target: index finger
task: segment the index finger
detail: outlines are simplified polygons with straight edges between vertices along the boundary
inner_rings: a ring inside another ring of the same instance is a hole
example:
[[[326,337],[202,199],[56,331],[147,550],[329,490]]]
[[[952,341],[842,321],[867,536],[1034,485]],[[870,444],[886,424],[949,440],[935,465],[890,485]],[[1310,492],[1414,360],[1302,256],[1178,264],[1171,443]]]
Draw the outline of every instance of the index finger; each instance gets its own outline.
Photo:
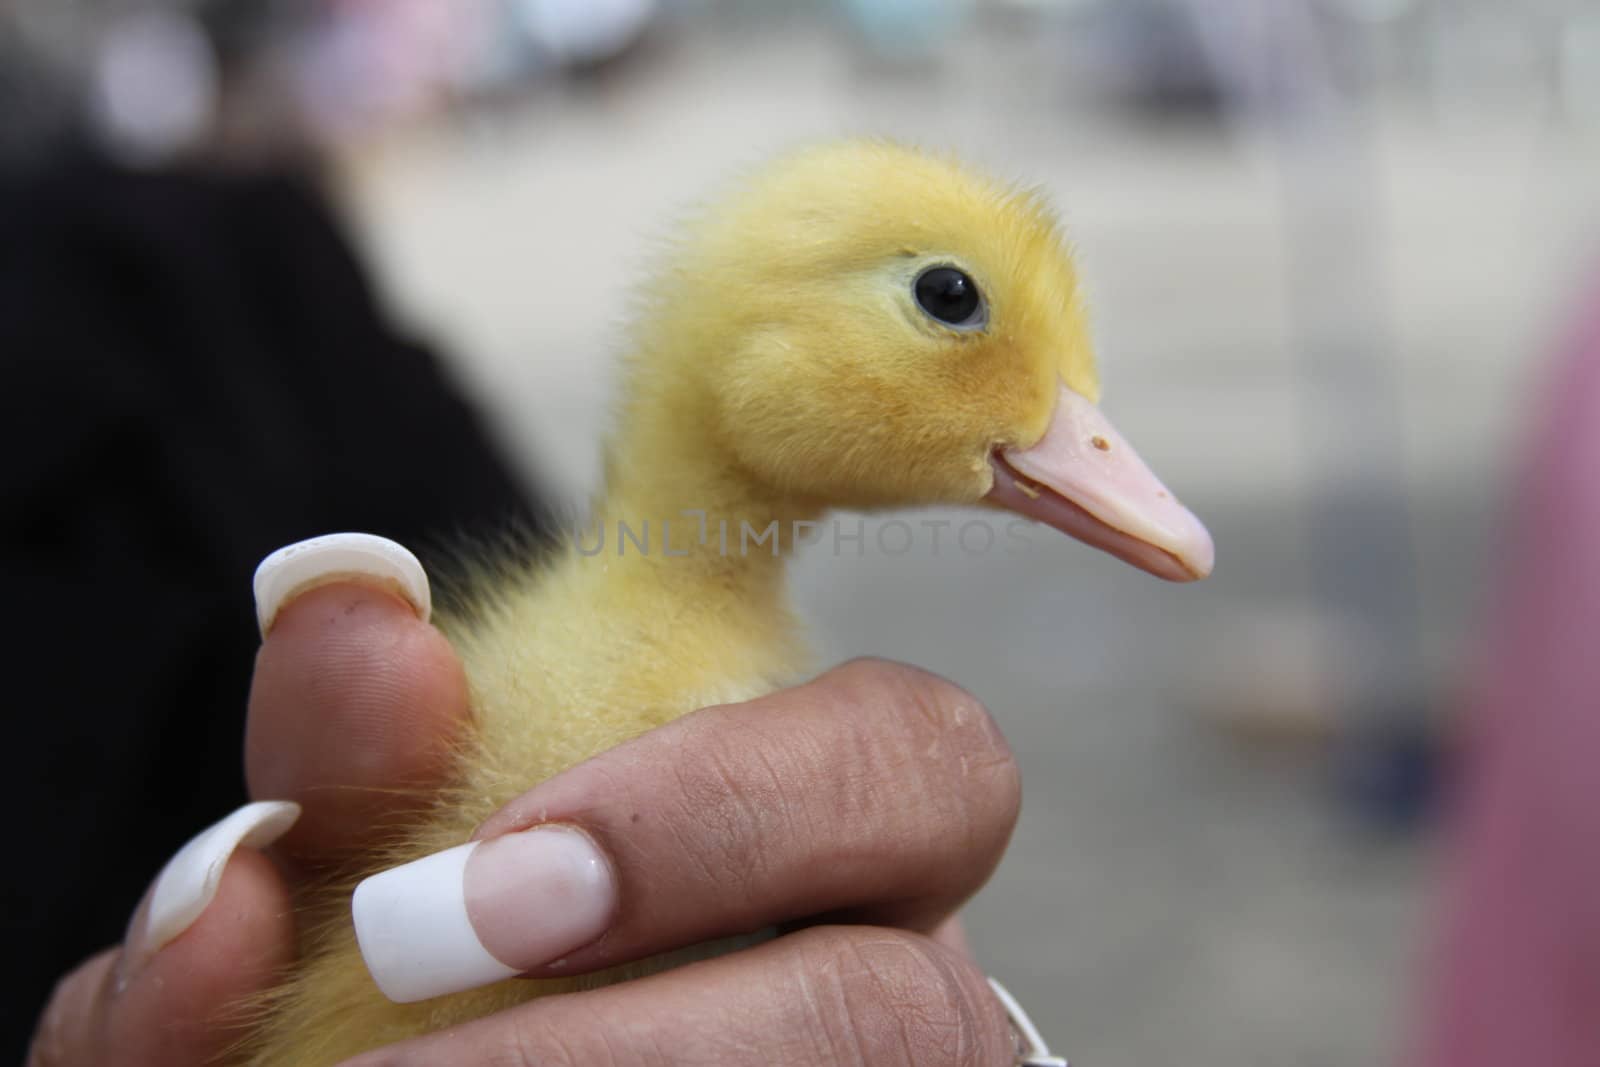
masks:
[[[1020,801],[1016,762],[985,708],[958,687],[925,672],[885,663],[857,662],[801,686],[744,703],[703,709],[624,743],[546,781],[492,815],[469,842],[372,876],[356,888],[351,906],[361,951],[376,981],[393,1000],[419,1000],[520,973],[543,977],[584,973],[707,941],[820,918],[932,932],[988,878],[1010,837]]]
[[[299,802],[304,814],[278,847],[299,863],[323,867],[371,845],[374,827],[393,823],[397,815],[420,805],[422,796],[447,780],[449,745],[467,716],[467,685],[460,661],[442,634],[426,621],[426,581],[419,566],[394,543],[362,535],[337,535],[297,545],[295,583],[282,603],[260,605],[267,632],[257,658],[249,705],[245,754],[248,786],[254,798]],[[397,583],[392,573],[395,550],[416,568]],[[363,567],[362,545],[383,549],[384,556]]]

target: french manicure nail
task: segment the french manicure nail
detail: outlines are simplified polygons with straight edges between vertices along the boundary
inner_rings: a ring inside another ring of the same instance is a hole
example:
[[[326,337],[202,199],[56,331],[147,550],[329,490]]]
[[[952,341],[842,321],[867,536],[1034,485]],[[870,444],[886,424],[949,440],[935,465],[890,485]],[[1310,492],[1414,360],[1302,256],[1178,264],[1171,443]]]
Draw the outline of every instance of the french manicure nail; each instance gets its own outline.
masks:
[[[547,826],[459,846],[372,876],[357,886],[352,903],[355,931],[364,960],[381,991],[393,1001],[407,1003],[469,989],[517,975],[559,958],[601,936],[616,909],[617,889],[609,863],[586,834],[568,827]]]
[[[405,547],[389,539],[366,533],[337,533],[304,540],[276,550],[260,563],[253,578],[259,628],[263,638],[268,632],[282,607],[292,598],[315,586],[343,578],[352,578],[384,585],[408,601],[421,619],[427,622],[431,613],[431,594],[426,574],[416,557]]]
[[[131,924],[119,973],[119,985],[124,983],[157,952],[178,937],[198,919],[214,897],[229,859],[239,847],[266,848],[290,829],[300,815],[300,805],[285,800],[248,803],[187,842],[160,871],[143,905]]]

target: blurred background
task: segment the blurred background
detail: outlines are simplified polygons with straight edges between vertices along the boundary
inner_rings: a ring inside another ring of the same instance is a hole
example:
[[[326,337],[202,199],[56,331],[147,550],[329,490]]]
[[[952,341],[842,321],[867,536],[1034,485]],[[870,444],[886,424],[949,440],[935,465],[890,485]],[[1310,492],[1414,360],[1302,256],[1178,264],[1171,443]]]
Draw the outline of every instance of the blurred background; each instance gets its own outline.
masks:
[[[1088,1064],[1399,1063],[1413,1031],[1437,888],[1436,813],[1541,381],[1593,263],[1600,230],[1600,9],[1590,0],[857,0],[812,4],[722,0],[0,0],[0,170],[17,189],[45,174],[65,204],[99,200],[107,178],[301,182],[325,197],[373,283],[375,316],[437,353],[438,389],[460,391],[464,451],[441,450],[444,467],[492,449],[505,471],[461,510],[390,527],[414,536],[573,505],[592,488],[629,294],[657,240],[731,174],[795,142],[856,132],[944,147],[1049,191],[1081,253],[1107,382],[1105,407],[1147,460],[1215,533],[1217,575],[1197,588],[1169,588],[1074,543],[1039,536],[1024,554],[880,553],[805,552],[793,584],[826,661],[867,652],[909,660],[958,680],[990,705],[1022,758],[1028,800],[1010,856],[968,914],[976,950],[1073,1062]],[[261,523],[238,536],[240,566],[302,532]],[[248,659],[218,687],[222,745],[242,710]],[[75,392],[12,399],[51,433]],[[112,940],[161,849],[105,908]],[[195,814],[171,797],[173,844],[224,807],[225,795]],[[247,572],[216,601],[229,626],[248,621]],[[23,241],[6,252],[26,277],[44,253]],[[428,449],[436,413],[420,409],[416,448]],[[35,527],[13,540],[38,548],[54,536]],[[336,362],[338,347],[291,358]]]

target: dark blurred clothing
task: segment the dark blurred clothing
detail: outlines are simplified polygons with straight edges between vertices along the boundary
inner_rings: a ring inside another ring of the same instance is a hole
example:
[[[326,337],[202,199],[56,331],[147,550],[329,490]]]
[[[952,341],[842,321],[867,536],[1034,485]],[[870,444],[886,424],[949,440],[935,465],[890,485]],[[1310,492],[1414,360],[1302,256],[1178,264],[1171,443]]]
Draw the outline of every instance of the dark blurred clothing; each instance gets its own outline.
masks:
[[[427,556],[459,535],[539,526],[526,496],[432,355],[387,326],[363,273],[311,185],[288,177],[135,174],[80,162],[0,182],[0,575],[9,620],[3,638],[7,706],[14,729],[4,782],[11,862],[0,923],[22,996],[7,999],[1,1059],[20,1063],[34,1019],[54,980],[76,961],[116,940],[148,880],[185,839],[242,801],[241,729],[257,637],[249,582],[257,560],[282,543],[346,528],[387,535]]]

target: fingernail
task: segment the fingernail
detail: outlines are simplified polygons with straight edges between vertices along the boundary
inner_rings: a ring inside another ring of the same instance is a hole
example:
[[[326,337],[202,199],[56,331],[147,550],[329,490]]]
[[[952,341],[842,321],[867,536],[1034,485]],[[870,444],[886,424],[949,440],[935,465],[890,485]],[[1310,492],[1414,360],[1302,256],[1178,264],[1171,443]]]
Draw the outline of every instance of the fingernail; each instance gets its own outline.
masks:
[[[239,847],[266,848],[291,828],[300,815],[300,805],[285,800],[249,803],[188,841],[161,870],[130,925],[119,970],[118,985],[124,985],[154,954],[181,935],[199,918],[216,894],[228,860]]]
[[[406,1003],[470,989],[519,974],[558,959],[597,938],[609,924],[616,907],[617,891],[610,865],[587,835],[568,827],[548,826],[459,846],[370,877],[357,886],[352,905],[356,937],[368,968],[382,992],[393,1001]]]
[[[283,605],[306,590],[338,579],[353,579],[383,585],[407,600],[424,622],[431,615],[431,594],[426,574],[416,557],[402,545],[383,537],[362,533],[337,533],[309,539],[280,548],[262,560],[254,575],[254,590],[259,628],[265,638]]]

